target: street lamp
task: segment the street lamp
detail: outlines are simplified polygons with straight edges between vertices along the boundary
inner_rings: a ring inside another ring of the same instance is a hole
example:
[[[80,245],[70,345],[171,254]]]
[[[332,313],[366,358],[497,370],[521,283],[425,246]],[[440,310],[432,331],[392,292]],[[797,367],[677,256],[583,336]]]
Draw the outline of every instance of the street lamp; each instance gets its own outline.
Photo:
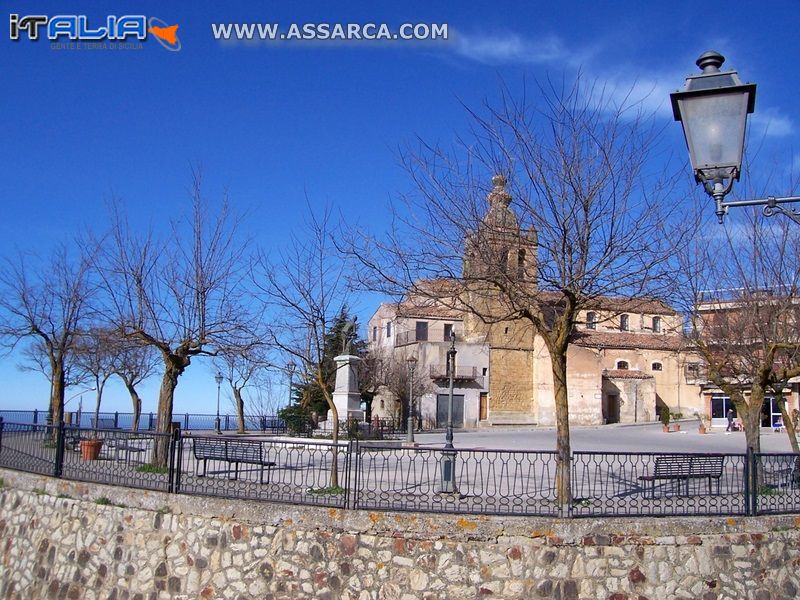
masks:
[[[220,422],[220,416],[219,412],[220,404],[220,389],[223,378],[222,374],[218,371],[215,377],[215,380],[217,384],[217,404],[216,408],[215,429],[216,433],[221,435]]]
[[[453,444],[453,396],[456,352],[455,345],[456,338],[454,329],[450,331],[450,337],[451,345],[447,353],[447,370],[449,377],[448,411],[446,435],[446,441],[441,462],[441,476],[439,493],[443,493],[454,494],[458,492],[455,480],[455,471],[456,453]]]
[[[700,56],[695,63],[703,70],[700,74],[688,76],[683,90],[670,94],[675,121],[681,121],[696,182],[702,184],[706,193],[715,201],[715,212],[721,224],[730,207],[745,206],[762,206],[765,217],[781,213],[800,223],[800,213],[779,205],[800,201],[800,196],[732,201],[725,202],[725,197],[732,189],[734,182],[740,179],[747,115],[754,112],[756,84],[743,84],[735,70],[720,71],[725,57],[714,51],[709,51]]]
[[[291,406],[292,398],[293,378],[296,368],[296,364],[290,360],[286,366],[289,378],[289,392],[287,408]]]
[[[414,443],[413,421],[414,419],[413,409],[414,405],[413,390],[414,373],[417,362],[417,358],[412,355],[407,359],[409,374],[409,400],[407,426],[407,443]]]

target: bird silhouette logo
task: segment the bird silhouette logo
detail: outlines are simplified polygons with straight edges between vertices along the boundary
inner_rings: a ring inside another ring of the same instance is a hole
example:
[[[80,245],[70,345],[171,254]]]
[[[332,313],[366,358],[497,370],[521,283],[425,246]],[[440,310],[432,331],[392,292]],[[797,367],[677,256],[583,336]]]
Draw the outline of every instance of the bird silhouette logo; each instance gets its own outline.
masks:
[[[148,24],[149,26],[148,30],[163,47],[171,51],[179,51],[181,48],[181,42],[177,35],[179,24],[169,25],[164,21],[155,17],[151,17]]]

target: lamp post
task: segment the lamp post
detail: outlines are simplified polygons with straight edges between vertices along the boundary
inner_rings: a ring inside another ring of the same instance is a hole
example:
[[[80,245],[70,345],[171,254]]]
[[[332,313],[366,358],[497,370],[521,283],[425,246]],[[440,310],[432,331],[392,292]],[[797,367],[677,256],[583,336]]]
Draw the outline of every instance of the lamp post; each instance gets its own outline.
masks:
[[[288,399],[287,408],[291,407],[292,398],[293,378],[294,373],[296,369],[296,364],[290,360],[286,366],[289,378],[288,395]]]
[[[414,373],[417,362],[417,358],[412,355],[407,360],[409,375],[409,399],[407,425],[407,443],[414,443],[414,433],[413,429],[414,425],[414,409],[413,411],[414,404],[413,389]]]
[[[725,197],[732,189],[734,182],[740,179],[747,115],[754,112],[756,84],[743,84],[735,70],[720,71],[725,58],[715,51],[709,51],[700,56],[696,62],[702,73],[688,76],[683,90],[670,94],[674,118],[682,123],[684,133],[695,178],[714,201],[716,214],[721,224],[730,207],[753,206],[763,206],[763,215],[770,216],[781,213],[800,224],[800,212],[780,205],[800,201],[800,196],[782,197],[771,196],[760,199],[725,201]]]
[[[218,371],[218,372],[215,376],[215,380],[217,384],[217,403],[216,408],[215,429],[216,433],[221,435],[220,422],[220,416],[219,412],[220,404],[220,390],[223,379],[222,373]]]
[[[441,472],[439,493],[456,494],[458,492],[455,480],[455,469],[456,453],[453,444],[453,396],[456,352],[455,345],[456,336],[454,331],[451,329],[450,336],[451,345],[447,353],[447,366],[449,377],[448,410],[446,436],[444,450],[442,454],[441,465]]]

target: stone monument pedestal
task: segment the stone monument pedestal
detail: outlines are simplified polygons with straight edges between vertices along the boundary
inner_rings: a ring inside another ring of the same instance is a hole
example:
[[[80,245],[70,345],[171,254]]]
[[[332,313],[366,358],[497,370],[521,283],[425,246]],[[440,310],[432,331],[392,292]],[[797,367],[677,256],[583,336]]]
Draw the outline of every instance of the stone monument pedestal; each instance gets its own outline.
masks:
[[[336,374],[335,389],[333,393],[333,401],[338,413],[338,418],[340,422],[352,419],[360,422],[364,420],[364,412],[361,408],[361,397],[358,387],[358,381],[355,364],[362,359],[353,355],[339,355],[334,358],[337,368]],[[319,425],[324,429],[331,429],[332,425],[330,410],[327,420]]]

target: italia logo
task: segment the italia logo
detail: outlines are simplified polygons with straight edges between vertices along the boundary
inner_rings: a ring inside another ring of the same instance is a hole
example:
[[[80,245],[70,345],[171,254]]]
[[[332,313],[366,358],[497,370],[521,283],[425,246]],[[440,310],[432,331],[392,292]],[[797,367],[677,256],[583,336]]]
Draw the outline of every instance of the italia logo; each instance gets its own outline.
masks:
[[[130,39],[144,41],[150,33],[161,46],[170,51],[177,51],[181,49],[181,43],[177,34],[178,24],[170,25],[159,18],[140,15],[108,15],[103,23],[89,22],[87,15],[59,15],[50,17],[46,15],[29,15],[9,14],[9,33],[11,41],[19,41],[24,34],[30,41],[37,41],[40,36],[54,42],[61,40],[95,42],[106,40],[113,41],[125,41]]]

